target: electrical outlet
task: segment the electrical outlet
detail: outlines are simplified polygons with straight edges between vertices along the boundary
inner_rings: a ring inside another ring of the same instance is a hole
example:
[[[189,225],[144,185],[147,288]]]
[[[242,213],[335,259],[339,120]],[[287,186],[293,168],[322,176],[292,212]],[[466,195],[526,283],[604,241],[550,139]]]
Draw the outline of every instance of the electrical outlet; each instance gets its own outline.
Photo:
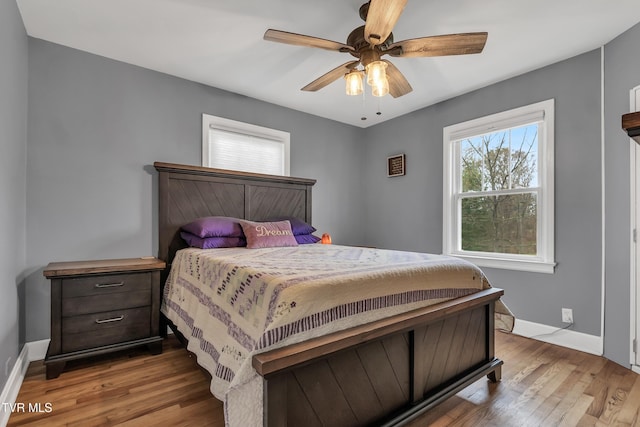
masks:
[[[568,308],[562,308],[562,322],[565,323],[573,324],[573,313],[572,309]]]

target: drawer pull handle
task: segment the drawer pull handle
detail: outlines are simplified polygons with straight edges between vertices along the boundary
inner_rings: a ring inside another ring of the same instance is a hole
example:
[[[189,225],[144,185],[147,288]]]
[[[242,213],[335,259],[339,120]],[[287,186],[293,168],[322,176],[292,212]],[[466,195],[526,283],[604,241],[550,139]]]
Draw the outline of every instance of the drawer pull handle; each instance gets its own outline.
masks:
[[[95,323],[100,324],[108,323],[112,322],[116,322],[120,321],[124,319],[124,315],[121,315],[121,316],[108,319],[102,319],[104,320],[97,319],[96,318]]]
[[[115,283],[99,284],[95,284],[95,287],[98,288],[105,288],[120,287],[124,285],[124,282],[118,282],[120,283]]]

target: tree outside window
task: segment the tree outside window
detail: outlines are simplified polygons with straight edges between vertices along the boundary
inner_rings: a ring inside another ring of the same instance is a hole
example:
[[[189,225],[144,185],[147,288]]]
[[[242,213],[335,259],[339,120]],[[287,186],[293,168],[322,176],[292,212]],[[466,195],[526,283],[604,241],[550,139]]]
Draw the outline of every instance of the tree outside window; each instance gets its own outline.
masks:
[[[460,141],[461,187],[462,249],[468,251],[490,252],[535,255],[537,240],[537,143],[538,125],[532,124],[527,126],[482,135]]]

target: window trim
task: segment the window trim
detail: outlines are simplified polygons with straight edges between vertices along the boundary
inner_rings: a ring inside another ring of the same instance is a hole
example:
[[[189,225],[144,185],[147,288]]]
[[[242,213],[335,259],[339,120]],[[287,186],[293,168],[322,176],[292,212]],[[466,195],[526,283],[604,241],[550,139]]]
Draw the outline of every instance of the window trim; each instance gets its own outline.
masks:
[[[209,129],[218,129],[222,131],[231,132],[270,140],[280,142],[284,145],[284,172],[283,176],[290,176],[290,133],[274,129],[211,115],[204,113],[202,115],[202,154],[201,163],[203,167],[212,167],[208,164],[209,154]]]
[[[450,255],[466,259],[478,266],[534,272],[554,273],[556,264],[554,257],[554,121],[554,98],[544,101],[448,126],[443,128],[443,254]],[[459,140],[468,137],[496,131],[506,128],[524,125],[541,119],[543,138],[539,138],[538,156],[539,170],[539,186],[537,243],[538,255],[530,255],[508,254],[467,251],[461,250],[461,224],[460,211],[457,201],[457,186],[459,166],[456,162],[459,155]]]

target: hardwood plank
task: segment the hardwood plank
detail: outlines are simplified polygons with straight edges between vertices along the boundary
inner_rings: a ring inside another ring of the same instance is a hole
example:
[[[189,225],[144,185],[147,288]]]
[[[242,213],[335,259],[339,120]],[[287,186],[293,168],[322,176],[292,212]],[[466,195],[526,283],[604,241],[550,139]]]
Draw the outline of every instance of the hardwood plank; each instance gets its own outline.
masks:
[[[470,402],[458,396],[453,396],[452,398],[448,399],[439,406],[437,411],[429,411],[423,414],[417,419],[410,422],[403,427],[445,426],[449,426],[453,424],[455,420],[461,417],[470,410],[474,408],[474,405]]]
[[[581,421],[581,417],[586,416],[586,411],[590,405],[593,399],[594,398],[585,394],[581,394],[575,403],[568,412],[564,414],[564,418],[562,418],[558,424],[558,427],[567,427],[579,425],[580,423],[586,421]]]
[[[617,422],[624,425],[626,424],[631,425],[639,425],[640,419],[640,405],[628,405],[623,405],[623,406],[618,414],[616,421]],[[640,376],[636,376],[634,383],[628,395],[627,400],[629,402],[640,402]]]
[[[598,401],[599,399],[595,398],[587,413],[596,416],[602,422],[611,425],[616,421],[618,413],[620,412],[635,381],[635,377],[627,376],[618,365],[618,373],[608,378],[608,384],[602,388],[603,393],[599,393],[599,397],[603,397],[603,401]],[[591,413],[593,407],[600,407],[599,414]]]
[[[537,378],[537,380],[505,408],[505,412],[513,415],[506,419],[511,419],[510,424],[516,425],[528,420],[533,419],[537,420],[544,417],[546,411],[542,411],[536,416],[534,415],[537,409],[542,405],[545,400],[555,392],[572,372],[574,368],[564,363],[561,359],[555,363],[546,366],[545,372]]]
[[[564,418],[564,414],[574,405],[577,400],[583,393],[588,384],[584,377],[585,373],[577,369],[577,365],[572,365],[573,370],[564,380],[559,387],[554,390],[552,394],[547,396],[540,406],[533,414],[532,418],[544,420],[545,424],[556,425]]]
[[[184,418],[183,408],[178,404],[160,410],[152,413],[144,417],[139,417],[120,424],[121,427],[139,427],[160,426],[162,425],[180,427],[193,426],[192,420]],[[190,409],[190,417],[194,417],[199,420],[199,426],[208,427],[224,427],[224,419],[222,410],[212,412],[210,403],[205,400],[195,403]]]
[[[604,358],[513,335],[497,332],[496,337],[496,354],[505,361],[502,382],[493,384],[483,378],[406,425],[410,427],[437,426],[554,426],[639,426],[640,396],[640,376]],[[35,362],[30,365],[16,402],[52,404],[52,413],[14,412],[7,426],[68,426],[117,425],[132,427],[154,425],[223,427],[223,407],[209,392],[209,378],[174,337],[164,340],[162,354],[153,357],[143,349],[71,363],[68,369],[58,379],[46,380],[42,362]],[[320,425],[318,420],[304,419],[302,426]],[[293,391],[288,381],[288,394]]]

